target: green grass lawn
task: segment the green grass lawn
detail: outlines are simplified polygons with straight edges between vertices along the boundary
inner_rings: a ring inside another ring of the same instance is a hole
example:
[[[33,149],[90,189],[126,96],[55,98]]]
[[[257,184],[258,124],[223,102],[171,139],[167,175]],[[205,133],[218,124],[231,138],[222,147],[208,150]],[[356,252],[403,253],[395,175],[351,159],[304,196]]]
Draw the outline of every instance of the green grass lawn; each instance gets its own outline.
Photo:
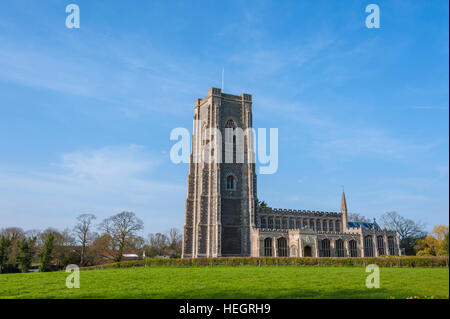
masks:
[[[364,267],[264,266],[242,266],[234,267],[219,266],[215,267],[153,267],[80,271],[80,288],[68,289],[65,285],[67,272],[16,274],[0,274],[0,298],[392,298],[406,298],[410,296],[448,298],[449,292],[449,268],[380,268],[380,288],[367,289],[365,285],[366,273]]]

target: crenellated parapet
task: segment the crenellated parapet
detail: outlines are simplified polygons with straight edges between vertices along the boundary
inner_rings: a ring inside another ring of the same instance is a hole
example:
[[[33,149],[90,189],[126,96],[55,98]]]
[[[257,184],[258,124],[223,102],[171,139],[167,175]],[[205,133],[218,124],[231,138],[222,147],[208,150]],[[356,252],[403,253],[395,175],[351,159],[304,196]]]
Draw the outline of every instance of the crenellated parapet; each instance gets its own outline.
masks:
[[[263,207],[259,207],[258,214],[274,215],[285,216],[293,215],[297,216],[320,217],[331,217],[335,218],[343,216],[341,215],[343,214],[336,212],[317,211],[307,210],[285,209],[279,208]]]

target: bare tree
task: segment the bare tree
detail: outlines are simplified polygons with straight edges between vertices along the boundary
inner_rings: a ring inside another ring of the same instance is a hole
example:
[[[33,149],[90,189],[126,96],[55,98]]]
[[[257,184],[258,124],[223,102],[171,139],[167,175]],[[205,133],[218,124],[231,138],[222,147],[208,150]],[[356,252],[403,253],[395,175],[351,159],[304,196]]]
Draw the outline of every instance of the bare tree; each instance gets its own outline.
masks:
[[[118,248],[118,254],[116,260],[121,262],[124,248],[131,239],[135,237],[137,232],[143,229],[143,221],[137,218],[133,212],[127,212],[125,211],[104,220],[102,222],[99,226],[104,232],[110,235],[113,240],[114,246]]]
[[[388,212],[381,216],[382,223],[385,228],[396,231],[399,237],[400,241],[400,247],[405,249],[407,254],[413,254],[417,239],[420,239],[426,236],[426,232],[424,231],[425,225],[420,222],[414,222],[413,220],[405,218],[401,216],[396,212],[392,211],[393,212]]]
[[[348,221],[359,222],[370,222],[372,221],[368,218],[357,213],[352,213],[348,214]]]
[[[95,237],[91,244],[87,247],[86,254],[86,263],[95,264],[99,264],[109,257],[107,253],[110,248],[111,239],[109,234],[103,234],[103,235]]]
[[[154,250],[158,255],[162,255],[164,250],[169,246],[169,238],[165,235],[161,233],[157,233],[155,234],[151,233],[150,235],[149,233],[149,245],[150,249]]]
[[[181,253],[181,247],[182,235],[180,231],[176,228],[171,228],[168,233],[169,243],[169,248],[175,251],[176,254]]]
[[[30,229],[32,230],[27,230],[25,233],[25,237],[29,239],[33,239],[33,238],[37,239],[39,236],[41,232],[40,230],[36,229]]]
[[[96,217],[92,214],[82,214],[77,217],[78,222],[74,228],[74,232],[77,238],[77,239],[81,246],[80,261],[81,266],[85,266],[86,247],[92,242],[93,238],[93,233],[91,232],[92,222]]]

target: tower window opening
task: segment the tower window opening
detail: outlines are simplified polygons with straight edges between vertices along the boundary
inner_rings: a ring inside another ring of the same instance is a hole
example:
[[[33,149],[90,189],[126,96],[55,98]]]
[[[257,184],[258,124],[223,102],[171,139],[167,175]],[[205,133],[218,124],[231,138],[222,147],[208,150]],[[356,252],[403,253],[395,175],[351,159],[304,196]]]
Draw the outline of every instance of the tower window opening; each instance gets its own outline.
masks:
[[[226,184],[227,190],[234,190],[235,188],[235,181],[234,176],[230,175],[227,177]]]

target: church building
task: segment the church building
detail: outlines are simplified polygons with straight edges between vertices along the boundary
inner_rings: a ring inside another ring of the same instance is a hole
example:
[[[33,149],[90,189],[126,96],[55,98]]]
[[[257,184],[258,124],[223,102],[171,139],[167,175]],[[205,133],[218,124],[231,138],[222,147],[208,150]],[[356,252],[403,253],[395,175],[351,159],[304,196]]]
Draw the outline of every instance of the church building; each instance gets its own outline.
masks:
[[[182,253],[182,258],[245,256],[260,257],[264,256],[275,257],[371,257],[400,254],[399,240],[394,231],[383,229],[375,221],[368,223],[348,220],[346,198],[343,190],[340,212],[331,212],[285,209],[277,209],[259,206],[257,196],[257,180],[252,137],[248,134],[237,140],[234,135],[223,140],[213,133],[215,128],[225,138],[227,129],[235,130],[240,127],[244,131],[252,128],[252,96],[244,93],[239,96],[222,93],[220,89],[211,88],[205,98],[196,100],[194,108],[194,124],[189,169]],[[221,160],[217,161],[198,160],[198,155],[212,146],[210,153]],[[231,146],[233,157],[231,162],[225,160],[225,150]],[[236,149],[242,150],[242,160],[236,161]]]

